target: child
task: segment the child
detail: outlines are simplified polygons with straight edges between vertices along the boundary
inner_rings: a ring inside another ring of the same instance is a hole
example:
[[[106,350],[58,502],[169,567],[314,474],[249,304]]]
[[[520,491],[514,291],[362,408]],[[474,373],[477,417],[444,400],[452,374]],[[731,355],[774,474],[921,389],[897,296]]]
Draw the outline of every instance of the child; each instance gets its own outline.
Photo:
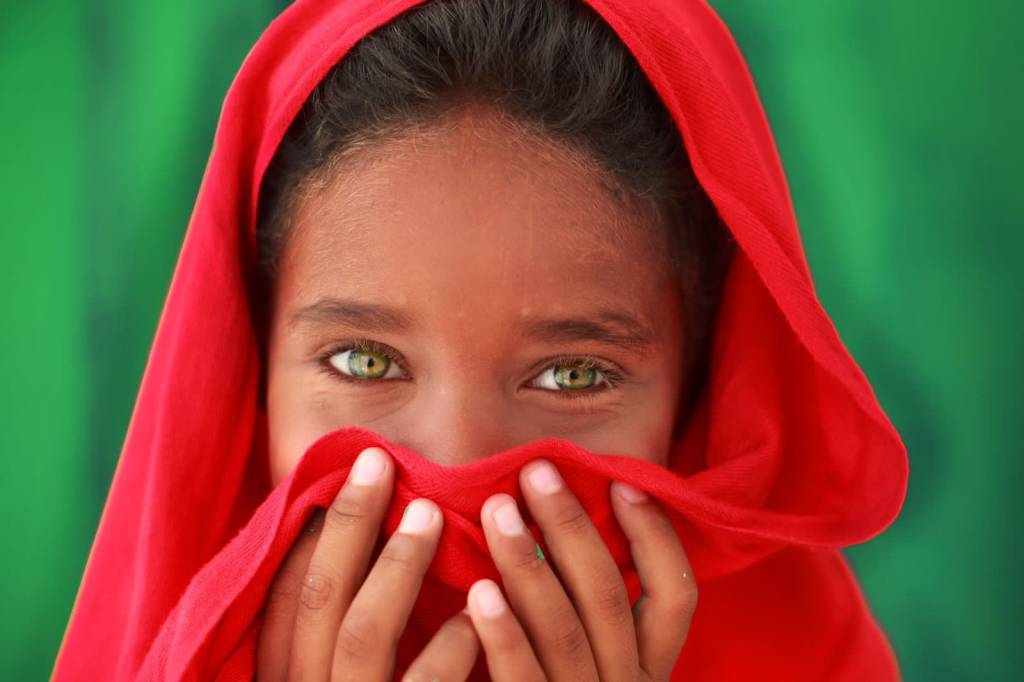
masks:
[[[56,677],[218,677],[386,679],[401,671],[413,679],[647,679],[896,679],[896,665],[836,547],[867,539],[892,522],[906,489],[903,446],[816,300],[771,137],[741,59],[723,26],[704,2],[577,2],[569,0],[435,0],[425,3],[298,0],[260,39],[231,88],[110,497],[56,670]],[[298,529],[318,506],[331,510],[305,534]]]

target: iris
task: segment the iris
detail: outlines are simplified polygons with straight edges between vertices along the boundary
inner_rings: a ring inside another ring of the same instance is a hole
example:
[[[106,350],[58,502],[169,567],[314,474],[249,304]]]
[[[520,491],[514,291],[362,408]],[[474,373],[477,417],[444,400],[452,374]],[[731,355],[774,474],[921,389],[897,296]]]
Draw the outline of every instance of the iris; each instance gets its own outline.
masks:
[[[572,365],[560,365],[553,368],[554,377],[554,383],[560,388],[570,390],[576,390],[590,388],[595,385],[598,375],[595,368],[579,364]]]

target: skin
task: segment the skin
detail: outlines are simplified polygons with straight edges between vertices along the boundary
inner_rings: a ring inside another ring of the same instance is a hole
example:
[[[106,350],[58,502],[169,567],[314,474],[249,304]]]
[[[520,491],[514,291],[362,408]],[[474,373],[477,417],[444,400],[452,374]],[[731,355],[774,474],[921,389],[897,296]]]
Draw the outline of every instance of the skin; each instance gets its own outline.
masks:
[[[435,127],[359,148],[298,199],[275,287],[270,331],[267,401],[272,479],[277,483],[291,472],[308,446],[323,434],[345,426],[364,426],[443,465],[461,465],[539,438],[560,437],[597,452],[666,461],[683,384],[683,315],[674,273],[666,258],[664,231],[645,207],[610,189],[606,176],[584,156],[525,133],[492,109],[467,105]],[[407,680],[464,679],[482,648],[493,679],[666,679],[680,650],[696,603],[696,587],[682,547],[657,502],[621,484],[612,485],[610,503],[631,545],[645,595],[634,615],[617,567],[583,509],[549,462],[534,460],[521,471],[523,495],[552,552],[560,579],[540,556],[510,497],[494,495],[481,508],[481,522],[507,594],[486,580],[473,586],[466,609],[444,625],[407,673]],[[352,474],[323,520],[296,542],[268,597],[258,659],[260,679],[391,679],[394,651],[441,532],[444,517],[432,502],[420,499],[375,561],[372,553],[391,494],[395,466],[386,453],[373,447],[363,454],[376,476]]]

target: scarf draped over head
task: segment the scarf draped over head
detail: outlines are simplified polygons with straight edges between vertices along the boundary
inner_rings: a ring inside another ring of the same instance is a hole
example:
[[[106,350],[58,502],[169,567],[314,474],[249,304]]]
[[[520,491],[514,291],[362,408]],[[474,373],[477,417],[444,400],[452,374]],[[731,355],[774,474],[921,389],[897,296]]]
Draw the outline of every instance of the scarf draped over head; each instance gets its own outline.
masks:
[[[779,157],[750,74],[726,26],[703,0],[587,0],[634,54],[681,131],[695,174],[737,243],[714,332],[708,384],[671,450],[668,468],[631,458],[594,454],[561,440],[538,441],[455,468],[443,468],[369,431],[349,427],[325,435],[309,448],[294,473],[271,491],[266,464],[266,417],[257,400],[261,373],[252,299],[256,260],[255,224],[259,183],[285,131],[316,85],[360,38],[416,4],[418,0],[298,0],[267,28],[245,60],[226,97],[210,157],[159,323],[117,469],[55,670],[55,679],[251,679],[262,604],[274,574],[313,508],[330,504],[360,449],[375,443],[393,453],[397,467],[395,496],[383,530],[393,533],[404,505],[418,495],[436,500],[446,515],[441,543],[398,650],[398,671],[408,665],[442,621],[463,607],[468,586],[481,577],[498,578],[479,527],[479,506],[494,492],[520,496],[515,476],[524,463],[540,455],[553,461],[587,509],[620,566],[632,600],[641,592],[626,544],[611,515],[607,483],[617,478],[649,492],[665,506],[691,559],[701,600],[674,679],[896,680],[896,662],[838,548],[865,541],[889,526],[903,505],[908,467],[904,446],[816,296]]]

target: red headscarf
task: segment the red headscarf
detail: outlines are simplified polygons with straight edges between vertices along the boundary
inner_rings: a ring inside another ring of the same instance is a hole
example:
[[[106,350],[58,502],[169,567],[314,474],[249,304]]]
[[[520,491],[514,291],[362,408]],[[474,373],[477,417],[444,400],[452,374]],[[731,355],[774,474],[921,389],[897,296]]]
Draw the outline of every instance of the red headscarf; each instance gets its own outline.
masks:
[[[715,331],[708,387],[671,453],[668,469],[638,459],[595,455],[557,439],[536,442],[459,467],[446,469],[361,429],[340,429],[315,442],[292,475],[271,492],[267,474],[265,416],[257,401],[260,366],[251,304],[257,196],[262,175],[292,119],[316,85],[358,39],[422,0],[298,0],[270,25],[246,59],[227,96],[204,178],[163,311],[118,467],[55,671],[56,679],[235,679],[251,677],[262,604],[271,579],[313,506],[329,504],[359,449],[379,443],[395,456],[399,477],[385,532],[395,530],[401,508],[416,495],[435,499],[447,516],[441,544],[399,650],[400,671],[445,618],[463,607],[468,584],[481,577],[498,578],[483,541],[477,513],[485,497],[501,490],[517,496],[516,471],[540,454],[554,461],[590,513],[623,571],[632,599],[640,590],[624,540],[610,514],[607,481],[618,478],[653,493],[666,506],[691,560],[700,590],[700,604],[675,672],[679,679],[885,680],[898,678],[895,660],[838,548],[867,540],[891,524],[903,503],[908,469],[905,449],[862,372],[848,354],[814,292],[782,168],[751,77],[727,28],[703,0],[586,0],[619,35],[652,82],[682,133],[695,173],[737,242]]]

